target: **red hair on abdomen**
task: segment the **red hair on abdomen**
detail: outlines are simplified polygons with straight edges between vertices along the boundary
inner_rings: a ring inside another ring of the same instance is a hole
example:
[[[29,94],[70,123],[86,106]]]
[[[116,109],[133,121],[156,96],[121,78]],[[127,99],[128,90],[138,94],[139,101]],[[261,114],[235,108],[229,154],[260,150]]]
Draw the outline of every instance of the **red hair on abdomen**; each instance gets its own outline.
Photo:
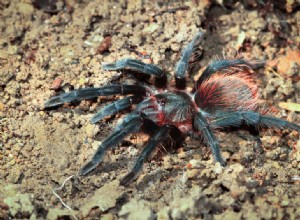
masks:
[[[199,85],[198,85],[196,94],[195,99],[197,106],[205,111],[209,112],[222,111],[253,111],[257,109],[257,104],[258,98],[257,91],[257,87],[253,79],[249,73],[241,71],[233,74],[225,73],[216,73]]]

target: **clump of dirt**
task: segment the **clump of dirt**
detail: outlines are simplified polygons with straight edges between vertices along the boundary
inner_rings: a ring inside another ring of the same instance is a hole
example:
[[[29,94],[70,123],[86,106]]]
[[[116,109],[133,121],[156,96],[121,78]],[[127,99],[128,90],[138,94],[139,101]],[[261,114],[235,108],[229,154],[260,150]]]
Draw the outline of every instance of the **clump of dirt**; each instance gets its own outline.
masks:
[[[299,124],[300,82],[299,74],[300,56],[299,3],[295,1],[215,1],[177,1],[170,3],[163,1],[134,1],[130,0],[112,1],[56,1],[2,0],[0,4],[0,146],[0,218],[58,219],[62,218],[81,219],[102,218],[109,219],[143,219],[185,219],[300,219],[300,193],[299,189],[300,163],[300,141],[298,132],[262,130],[261,137],[265,153],[260,164],[253,148],[255,141],[248,132],[242,130],[218,133],[224,158],[229,162],[224,168],[214,163],[210,150],[199,141],[187,139],[176,153],[167,152],[160,158],[154,158],[146,164],[140,177],[128,187],[119,186],[119,182],[139,153],[145,138],[132,136],[115,149],[109,152],[104,162],[93,174],[86,177],[78,177],[77,172],[114,127],[122,114],[117,115],[115,120],[108,120],[92,126],[89,121],[94,112],[115,97],[70,104],[51,110],[43,110],[44,102],[53,94],[80,88],[104,85],[120,78],[120,73],[102,71],[102,64],[124,58],[139,58],[145,53],[150,56],[149,61],[162,67],[172,76],[181,51],[200,29],[205,31],[207,36],[203,43],[202,54],[198,66],[202,69],[217,56],[221,57],[234,50],[253,60],[267,60],[267,65],[255,72],[264,108],[270,108],[273,115]],[[200,75],[201,71],[192,74],[195,79]],[[53,191],[64,183],[62,189]],[[63,182],[72,175],[69,181]],[[58,194],[62,201],[54,193]]]

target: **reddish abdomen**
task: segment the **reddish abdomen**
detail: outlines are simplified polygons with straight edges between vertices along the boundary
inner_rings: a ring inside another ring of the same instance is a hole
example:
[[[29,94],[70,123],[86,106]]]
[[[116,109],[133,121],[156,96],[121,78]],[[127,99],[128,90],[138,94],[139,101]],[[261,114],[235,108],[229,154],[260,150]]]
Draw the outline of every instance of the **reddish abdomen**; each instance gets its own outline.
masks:
[[[257,106],[257,87],[251,76],[243,72],[239,72],[234,74],[218,73],[215,74],[198,86],[195,98],[195,101],[198,107],[205,111],[209,112],[224,111],[251,111],[256,110]]]

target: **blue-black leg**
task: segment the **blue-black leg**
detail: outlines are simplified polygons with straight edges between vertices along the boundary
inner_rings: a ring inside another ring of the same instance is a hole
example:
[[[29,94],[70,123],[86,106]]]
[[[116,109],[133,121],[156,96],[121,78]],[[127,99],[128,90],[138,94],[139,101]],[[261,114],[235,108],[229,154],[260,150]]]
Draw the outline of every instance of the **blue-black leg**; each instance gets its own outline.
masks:
[[[262,166],[264,159],[264,151],[261,145],[261,141],[259,137],[258,129],[252,130],[258,126],[263,126],[271,128],[286,129],[295,130],[300,132],[300,126],[296,124],[289,122],[285,120],[270,116],[262,115],[256,112],[248,111],[243,111],[241,112],[220,112],[214,120],[212,120],[212,126],[219,127],[239,127],[244,123],[250,126],[254,135],[256,136],[256,142],[254,146],[254,151],[257,157],[257,165]]]
[[[195,49],[195,48],[203,38],[204,37],[204,33],[202,32],[198,32],[191,42],[187,45],[185,49],[183,50],[179,61],[177,62],[175,72],[175,77],[179,79],[185,78],[186,75],[189,68],[189,61]]]
[[[120,184],[125,186],[130,184],[138,175],[142,169],[143,165],[145,161],[158,145],[163,142],[169,137],[170,127],[165,125],[159,128],[158,129],[150,138],[147,144],[140,155],[139,156],[134,165],[131,171],[122,179]]]
[[[139,60],[131,59],[127,58],[129,59],[124,59],[114,62],[116,63],[104,64],[102,69],[111,71],[116,70],[130,70],[140,72],[148,75],[152,75],[159,78],[164,76],[165,74],[163,70],[156,66],[152,64],[147,64]]]
[[[54,107],[68,102],[78,101],[95,98],[101,96],[107,96],[119,94],[135,94],[142,95],[146,94],[146,88],[142,86],[138,85],[127,85],[117,84],[115,85],[111,85],[105,86],[98,88],[86,88],[75,90],[72,91],[67,93],[63,93],[57,96],[55,96],[49,99],[45,104],[46,108],[50,107]]]
[[[194,128],[198,131],[202,132],[202,134],[206,143],[209,145],[212,151],[214,158],[216,162],[220,162],[221,165],[225,167],[226,163],[223,159],[221,155],[220,146],[219,148],[219,143],[213,132],[206,119],[200,112],[196,114],[194,120]]]
[[[256,112],[250,111],[242,111],[240,112],[221,112],[217,114],[216,119],[212,120],[213,126],[222,127],[226,127],[239,126],[243,123],[256,126],[258,125],[263,126],[270,128],[286,129],[295,130],[299,132],[300,132],[300,126],[282,119],[270,116],[264,115],[262,115]]]
[[[204,35],[204,33],[202,32],[198,32],[194,38],[186,47],[182,52],[180,59],[177,63],[176,65],[175,72],[175,79],[176,87],[179,89],[183,89],[186,87],[186,83],[185,76],[186,76],[189,69],[189,62],[195,50],[197,45],[199,45],[200,41],[203,39]]]
[[[299,132],[300,132],[300,126],[294,123],[292,123],[282,119],[274,117],[262,115],[260,115],[259,125],[260,124],[270,128],[284,129],[295,130]]]
[[[134,112],[125,117],[125,118],[121,124],[116,128],[114,132],[105,139],[98,148],[96,152],[90,161],[81,168],[79,172],[79,175],[86,175],[92,171],[101,163],[104,156],[107,150],[114,147],[119,143],[128,135],[135,132],[138,132],[143,123],[143,119],[138,113]]]
[[[142,97],[140,96],[131,96],[124,98],[111,103],[104,107],[91,118],[90,122],[93,124],[94,124],[102,119],[107,116],[113,115],[119,112],[120,111],[125,109],[129,107],[133,104],[136,104],[142,101]]]

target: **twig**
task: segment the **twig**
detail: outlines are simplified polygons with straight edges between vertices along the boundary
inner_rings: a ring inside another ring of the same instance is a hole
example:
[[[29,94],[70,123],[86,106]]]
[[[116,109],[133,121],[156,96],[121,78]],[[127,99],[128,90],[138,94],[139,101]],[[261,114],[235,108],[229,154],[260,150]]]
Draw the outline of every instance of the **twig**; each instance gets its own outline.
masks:
[[[74,175],[72,175],[70,176],[64,180],[64,181],[61,186],[52,190],[53,194],[58,198],[64,207],[68,209],[72,212],[75,211],[72,208],[65,203],[64,202],[60,196],[56,193],[56,191],[61,190],[65,185],[67,181],[74,177]],[[74,215],[74,214],[70,214],[77,220],[79,219]]]

